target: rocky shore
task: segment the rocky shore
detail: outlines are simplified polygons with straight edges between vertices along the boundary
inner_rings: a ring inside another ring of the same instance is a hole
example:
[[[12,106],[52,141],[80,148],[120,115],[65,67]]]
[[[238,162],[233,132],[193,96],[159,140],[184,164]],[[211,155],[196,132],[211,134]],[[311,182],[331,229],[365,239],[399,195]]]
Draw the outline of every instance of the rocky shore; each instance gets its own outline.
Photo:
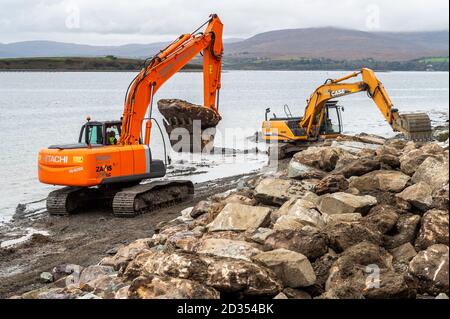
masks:
[[[248,297],[285,299],[342,298],[446,298],[449,287],[449,220],[448,216],[449,182],[448,129],[447,144],[409,142],[366,135],[346,137],[316,145],[294,155],[292,159],[278,171],[262,173],[241,181],[233,189],[206,197],[193,206],[182,210],[176,218],[160,223],[151,237],[138,239],[128,245],[118,245],[96,263],[86,267],[69,263],[61,264],[40,274],[41,280],[49,283],[43,287],[11,297],[29,299],[53,298],[57,299],[76,298],[88,299],[103,298],[244,298]]]

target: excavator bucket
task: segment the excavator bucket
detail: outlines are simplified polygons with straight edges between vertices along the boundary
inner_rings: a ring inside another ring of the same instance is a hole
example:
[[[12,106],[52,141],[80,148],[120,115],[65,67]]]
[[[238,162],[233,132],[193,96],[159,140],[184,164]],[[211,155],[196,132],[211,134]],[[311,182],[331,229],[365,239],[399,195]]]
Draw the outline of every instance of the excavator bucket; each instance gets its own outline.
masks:
[[[215,134],[215,128],[221,119],[219,115],[209,108],[193,104],[182,100],[174,99],[163,99],[158,101],[158,108],[164,119],[164,125],[169,137],[173,149],[178,152],[204,152],[212,151]]]
[[[431,121],[429,117],[426,113],[409,113],[405,114],[400,114],[400,123],[401,131],[405,136],[408,139],[416,141],[428,141],[432,139]]]

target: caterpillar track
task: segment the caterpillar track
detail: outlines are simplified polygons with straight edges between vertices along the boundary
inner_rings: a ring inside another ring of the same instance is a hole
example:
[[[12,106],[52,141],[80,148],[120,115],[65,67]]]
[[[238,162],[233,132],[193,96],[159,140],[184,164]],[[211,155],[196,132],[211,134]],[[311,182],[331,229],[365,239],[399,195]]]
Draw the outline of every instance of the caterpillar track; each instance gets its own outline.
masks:
[[[78,209],[86,206],[93,200],[95,191],[94,189],[81,188],[73,187],[66,187],[61,189],[53,191],[48,195],[46,203],[46,208],[50,215],[61,216],[68,215],[75,212]]]
[[[142,184],[122,190],[115,195],[112,204],[113,210],[113,214],[118,217],[132,217],[150,211],[161,209],[161,208],[171,206],[184,201],[192,199],[194,192],[194,187],[191,181],[161,181],[157,182],[152,182],[148,184]]]
[[[155,181],[148,183],[129,187],[117,188],[85,188],[67,187],[51,192],[47,199],[47,210],[51,216],[64,216],[73,214],[81,209],[87,209],[95,207],[100,207],[112,209],[114,216],[121,217],[133,217],[145,213],[153,211],[192,199],[194,192],[194,186],[192,182],[188,181]]]

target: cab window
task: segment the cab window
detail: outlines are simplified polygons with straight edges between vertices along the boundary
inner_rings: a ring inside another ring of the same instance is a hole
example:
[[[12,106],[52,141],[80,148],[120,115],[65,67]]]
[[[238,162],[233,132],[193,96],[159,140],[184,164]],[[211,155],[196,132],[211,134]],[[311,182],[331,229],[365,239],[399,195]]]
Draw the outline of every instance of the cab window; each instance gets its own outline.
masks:
[[[81,142],[86,142],[86,133],[88,137],[87,143],[88,141],[89,143],[90,144],[103,144],[102,127],[102,125],[86,125],[84,128],[81,138]]]

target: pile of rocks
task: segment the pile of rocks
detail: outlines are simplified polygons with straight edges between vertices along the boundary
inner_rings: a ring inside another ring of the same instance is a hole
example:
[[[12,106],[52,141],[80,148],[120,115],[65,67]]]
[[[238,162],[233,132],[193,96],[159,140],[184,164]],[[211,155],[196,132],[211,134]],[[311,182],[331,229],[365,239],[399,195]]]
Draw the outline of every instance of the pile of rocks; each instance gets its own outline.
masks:
[[[283,299],[338,298],[431,298],[447,292],[449,287],[448,172],[449,152],[436,144],[430,143],[421,145],[396,139],[366,138],[364,142],[359,141],[338,140],[327,146],[315,146],[294,155],[287,170],[271,175],[259,175],[234,191],[215,195],[182,212],[181,216],[162,226],[153,237],[139,240],[113,251],[98,264],[84,268],[74,265],[64,265],[54,268],[46,279],[54,281],[44,288],[26,293],[16,298],[228,298],[254,297]]]

